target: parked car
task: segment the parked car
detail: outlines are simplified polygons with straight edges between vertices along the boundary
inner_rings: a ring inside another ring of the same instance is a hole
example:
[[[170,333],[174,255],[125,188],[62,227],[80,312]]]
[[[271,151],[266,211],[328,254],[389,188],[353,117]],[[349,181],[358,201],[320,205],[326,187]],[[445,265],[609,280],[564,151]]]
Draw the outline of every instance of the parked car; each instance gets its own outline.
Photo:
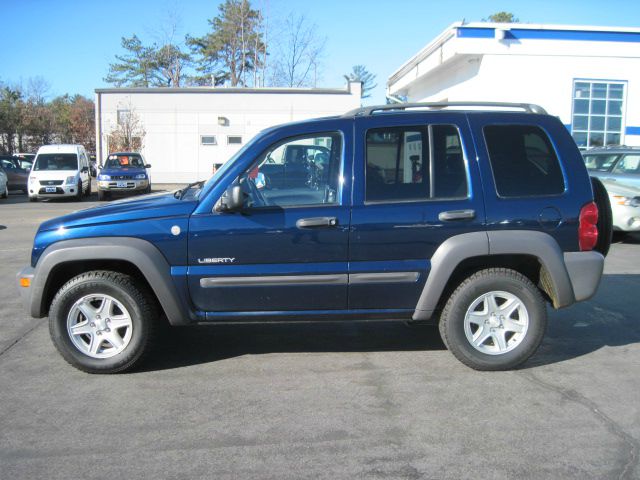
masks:
[[[590,180],[577,146],[559,119],[532,105],[498,104],[479,112],[484,103],[391,105],[361,108],[339,117],[311,120],[270,128],[255,137],[206,182],[197,182],[175,192],[124,200],[42,222],[35,237],[30,264],[17,275],[19,289],[33,317],[49,316],[50,336],[62,356],[72,365],[87,372],[110,373],[128,370],[139,362],[164,318],[173,326],[265,321],[390,320],[436,323],[447,347],[462,363],[479,370],[513,369],[532,355],[544,337],[547,303],[558,309],[592,297],[600,281],[612,225],[604,223],[607,195],[599,180]],[[276,189],[258,188],[255,182],[275,150],[292,145],[327,147],[327,173],[317,185],[301,184],[297,179]]]
[[[90,176],[94,178],[97,176],[97,164],[96,155],[94,154],[89,154],[89,158]]]
[[[0,165],[4,170],[8,178],[8,186],[9,190],[20,190],[27,194],[28,171],[21,167],[18,159],[9,155],[0,155]]]
[[[110,197],[112,193],[151,193],[151,182],[147,169],[151,168],[151,164],[146,164],[143,157],[140,153],[132,152],[120,152],[110,154],[101,168],[98,173],[97,179],[98,195],[98,200],[104,200]]]
[[[91,195],[91,180],[89,174],[88,158],[82,145],[61,144],[63,145],[46,145],[39,148],[33,167],[29,176],[29,201],[36,201],[43,198],[75,197],[79,202],[83,196]]]
[[[5,199],[8,197],[8,178],[2,167],[0,165],[0,198]]]
[[[612,223],[614,231],[627,232],[640,232],[640,188],[623,185],[618,182],[604,180],[602,181],[608,193],[612,212]]]
[[[31,170],[36,155],[35,154],[27,153],[14,153],[13,156],[17,158],[20,164],[21,168],[22,168],[28,171]]]
[[[610,182],[616,182],[628,186],[636,187],[640,188],[640,147],[634,147],[616,146],[590,149],[583,152],[583,156],[588,170],[591,175]]]

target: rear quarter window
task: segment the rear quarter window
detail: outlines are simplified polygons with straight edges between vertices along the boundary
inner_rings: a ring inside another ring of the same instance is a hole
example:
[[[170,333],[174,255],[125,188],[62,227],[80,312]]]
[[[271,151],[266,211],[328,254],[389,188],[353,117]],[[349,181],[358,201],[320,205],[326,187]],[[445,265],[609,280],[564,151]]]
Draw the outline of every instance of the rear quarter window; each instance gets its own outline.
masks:
[[[490,163],[498,195],[502,197],[544,196],[563,194],[565,188],[564,177],[555,151],[546,133],[540,127],[527,125],[492,125],[484,127],[484,134],[489,156]]]

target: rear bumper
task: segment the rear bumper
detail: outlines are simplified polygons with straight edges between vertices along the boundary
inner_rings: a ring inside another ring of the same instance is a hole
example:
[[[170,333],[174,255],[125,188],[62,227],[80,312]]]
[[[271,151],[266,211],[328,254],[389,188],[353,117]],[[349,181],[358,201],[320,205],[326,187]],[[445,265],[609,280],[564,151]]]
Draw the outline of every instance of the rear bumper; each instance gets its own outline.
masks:
[[[592,297],[596,292],[601,279],[604,265],[604,256],[598,252],[592,251],[588,252],[564,252],[564,260],[574,294],[575,302],[586,300]]]

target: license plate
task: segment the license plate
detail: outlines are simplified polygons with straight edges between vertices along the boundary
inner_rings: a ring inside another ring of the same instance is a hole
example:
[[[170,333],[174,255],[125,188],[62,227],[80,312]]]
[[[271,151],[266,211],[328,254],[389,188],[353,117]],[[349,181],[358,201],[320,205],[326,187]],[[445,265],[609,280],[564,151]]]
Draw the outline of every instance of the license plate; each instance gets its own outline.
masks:
[[[117,182],[117,188],[126,188],[127,186],[127,182]]]
[[[46,193],[55,193],[56,191],[56,187],[46,187],[45,190]]]

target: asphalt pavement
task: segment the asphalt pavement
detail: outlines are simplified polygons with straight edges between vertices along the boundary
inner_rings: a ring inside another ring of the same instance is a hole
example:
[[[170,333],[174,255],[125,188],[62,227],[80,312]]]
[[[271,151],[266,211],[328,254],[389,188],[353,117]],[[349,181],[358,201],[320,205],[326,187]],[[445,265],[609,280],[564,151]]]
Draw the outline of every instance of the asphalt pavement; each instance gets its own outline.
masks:
[[[63,201],[28,203],[23,195],[11,194],[8,200],[0,200],[0,479],[101,479],[105,478],[230,479],[351,479],[355,478],[464,479],[640,479],[640,239],[628,237],[617,241],[607,259],[602,285],[594,299],[557,312],[549,309],[549,326],[542,348],[520,370],[483,374],[466,368],[444,349],[436,328],[391,322],[288,324],[201,327],[172,330],[141,370],[128,374],[104,376],[84,374],[67,365],[49,341],[47,319],[30,319],[21,305],[14,286],[15,273],[29,261],[32,238],[40,221],[95,204]]]

